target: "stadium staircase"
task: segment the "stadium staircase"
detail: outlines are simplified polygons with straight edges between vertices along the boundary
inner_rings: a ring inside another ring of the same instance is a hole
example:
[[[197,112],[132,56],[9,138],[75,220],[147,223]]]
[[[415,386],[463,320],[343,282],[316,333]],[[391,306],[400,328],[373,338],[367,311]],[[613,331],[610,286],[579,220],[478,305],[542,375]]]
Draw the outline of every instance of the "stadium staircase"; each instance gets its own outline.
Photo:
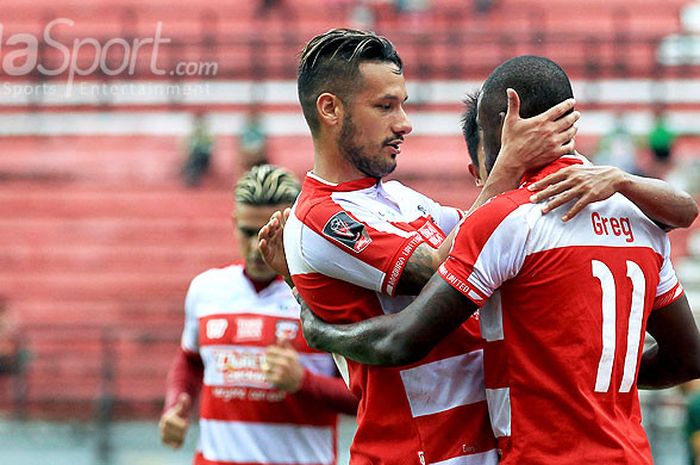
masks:
[[[237,258],[230,220],[232,182],[239,173],[234,132],[218,131],[212,169],[198,189],[185,188],[180,178],[186,133],[152,134],[146,129],[133,134],[5,134],[0,140],[0,295],[9,321],[14,322],[23,357],[23,371],[10,379],[0,379],[0,407],[19,415],[91,418],[97,415],[153,416],[160,410],[166,369],[177,347],[183,316],[182,302],[190,279],[206,268],[223,265]],[[679,29],[678,12],[684,1],[620,0],[593,0],[574,12],[567,0],[531,1],[501,0],[492,11],[480,16],[465,10],[463,1],[436,2],[436,11],[419,16],[397,15],[386,5],[378,7],[375,27],[395,40],[406,62],[408,78],[421,80],[456,79],[480,82],[499,61],[518,53],[540,53],[560,61],[578,79],[627,76],[653,78],[655,46],[662,37]],[[306,38],[342,23],[350,14],[349,2],[332,2],[324,12],[311,0],[294,1],[296,22],[273,12],[268,19],[254,19],[254,3],[227,0],[202,6],[181,0],[122,3],[116,0],[99,0],[91,2],[35,0],[13,2],[17,8],[6,8],[4,39],[17,32],[39,33],[48,20],[63,16],[76,22],[62,37],[148,37],[157,21],[164,21],[164,35],[174,39],[173,59],[216,60],[223,66],[214,80],[284,79],[294,79],[295,55]],[[443,135],[427,131],[408,138],[395,177],[447,204],[467,207],[478,193],[466,171],[466,152],[458,134]],[[174,101],[164,104],[102,102],[83,104],[48,104],[40,100],[0,106],[0,113],[17,119],[43,112],[60,118],[78,115],[90,121],[125,112],[137,119],[158,112],[246,112],[248,103]],[[312,165],[311,144],[306,134],[272,134],[269,150],[272,162],[287,166],[300,176]],[[460,104],[417,101],[409,113],[445,113],[457,120]],[[700,256],[700,238],[694,231],[673,233],[679,249]],[[700,273],[690,260],[682,268],[689,291],[700,293]],[[688,136],[678,146],[678,157],[692,160],[700,150],[700,143]],[[300,115],[295,102],[263,103],[262,111]],[[578,143],[584,153],[594,153],[598,135],[582,134]],[[612,111],[614,103],[594,101],[583,105],[583,110]],[[674,68],[663,72],[673,77],[696,76],[696,68]],[[627,111],[649,111],[648,105],[632,104]],[[682,110],[698,111],[695,105],[683,105]],[[106,75],[87,78],[110,82]],[[42,82],[41,76],[31,76],[33,84]],[[644,40],[627,41],[634,34]]]

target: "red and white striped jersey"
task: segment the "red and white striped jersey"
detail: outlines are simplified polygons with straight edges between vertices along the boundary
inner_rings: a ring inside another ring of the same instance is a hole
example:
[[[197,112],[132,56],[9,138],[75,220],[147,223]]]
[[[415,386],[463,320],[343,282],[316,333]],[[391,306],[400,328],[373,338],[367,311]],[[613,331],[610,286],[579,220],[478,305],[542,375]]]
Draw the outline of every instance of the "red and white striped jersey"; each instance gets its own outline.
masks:
[[[299,292],[314,312],[326,321],[337,323],[357,322],[374,316],[400,311],[415,298],[408,296],[396,297],[396,287],[408,260],[417,247],[424,242],[436,248],[461,219],[460,210],[444,207],[395,181],[385,183],[369,178],[333,185],[309,173],[283,232],[285,250],[292,278]],[[495,440],[489,428],[483,381],[482,349],[477,319],[470,319],[468,323],[442,342],[423,360],[413,365],[397,368],[367,366],[336,356],[336,361],[351,390],[360,400],[357,431],[351,449],[351,464],[393,464],[496,465]]]
[[[642,427],[636,380],[643,346],[646,322],[650,312],[677,299],[683,293],[670,262],[670,244],[666,235],[631,202],[620,194],[588,206],[566,224],[560,218],[570,204],[542,216],[540,206],[529,202],[530,193],[524,186],[570,164],[586,162],[582,157],[566,156],[542,170],[518,189],[494,198],[463,221],[449,257],[438,271],[447,282],[481,307],[480,316],[482,335],[485,340],[485,384],[493,428],[503,452],[502,464],[652,464],[650,448]]]
[[[200,404],[200,435],[195,465],[221,465],[284,464],[327,465],[336,463],[336,412],[315,403],[278,390],[266,382],[260,366],[266,347],[276,342],[278,336],[285,336],[299,353],[300,362],[312,372],[332,376],[336,373],[332,357],[309,348],[303,338],[299,318],[299,307],[287,285],[281,280],[276,280],[258,294],[243,272],[243,265],[236,264],[223,268],[211,269],[195,277],[190,286],[186,300],[186,319],[181,343],[184,350],[199,353],[204,363],[204,376]]]

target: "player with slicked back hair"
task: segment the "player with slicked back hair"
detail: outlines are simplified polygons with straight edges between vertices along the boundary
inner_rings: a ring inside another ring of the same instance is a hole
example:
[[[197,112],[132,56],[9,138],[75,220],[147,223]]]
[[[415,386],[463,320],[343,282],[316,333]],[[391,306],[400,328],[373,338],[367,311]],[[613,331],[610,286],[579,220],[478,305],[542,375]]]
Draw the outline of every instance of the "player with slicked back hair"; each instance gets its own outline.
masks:
[[[235,206],[232,217],[242,262],[206,271],[194,278],[188,291],[185,306],[186,315],[180,350],[168,375],[165,410],[159,422],[163,443],[179,448],[186,435],[188,413],[194,398],[202,391],[200,406],[200,438],[194,464],[199,465],[336,464],[336,412],[355,413],[357,401],[338,377],[330,356],[309,349],[303,339],[299,322],[299,308],[288,287],[261,258],[257,240],[258,231],[274,210],[291,205],[299,193],[300,183],[289,171],[270,165],[259,165],[245,173],[237,182],[234,190]]]

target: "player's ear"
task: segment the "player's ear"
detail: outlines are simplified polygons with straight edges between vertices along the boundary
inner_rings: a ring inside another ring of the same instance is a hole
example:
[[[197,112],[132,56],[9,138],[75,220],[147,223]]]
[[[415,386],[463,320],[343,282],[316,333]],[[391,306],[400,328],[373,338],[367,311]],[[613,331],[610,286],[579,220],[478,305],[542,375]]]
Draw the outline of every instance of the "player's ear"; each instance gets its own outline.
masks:
[[[234,208],[231,213],[231,219],[234,230],[237,226],[237,218],[236,211]]]
[[[344,108],[343,104],[339,97],[329,92],[325,92],[320,94],[316,101],[316,111],[321,125],[330,126],[335,126],[342,122],[342,119]]]
[[[472,163],[469,163],[468,166],[469,173],[474,177],[476,186],[479,187],[483,187],[483,182],[480,177],[478,167]]]

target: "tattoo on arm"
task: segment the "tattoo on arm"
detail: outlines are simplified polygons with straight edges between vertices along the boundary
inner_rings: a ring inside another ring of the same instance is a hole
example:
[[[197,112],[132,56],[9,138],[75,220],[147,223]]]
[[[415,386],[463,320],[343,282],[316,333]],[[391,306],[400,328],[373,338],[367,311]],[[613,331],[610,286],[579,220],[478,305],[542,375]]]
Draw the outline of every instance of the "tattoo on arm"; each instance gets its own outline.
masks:
[[[418,246],[409,259],[400,278],[397,288],[397,294],[402,295],[418,295],[422,289],[437,269],[440,263],[437,250],[432,248],[426,244],[422,244]]]

